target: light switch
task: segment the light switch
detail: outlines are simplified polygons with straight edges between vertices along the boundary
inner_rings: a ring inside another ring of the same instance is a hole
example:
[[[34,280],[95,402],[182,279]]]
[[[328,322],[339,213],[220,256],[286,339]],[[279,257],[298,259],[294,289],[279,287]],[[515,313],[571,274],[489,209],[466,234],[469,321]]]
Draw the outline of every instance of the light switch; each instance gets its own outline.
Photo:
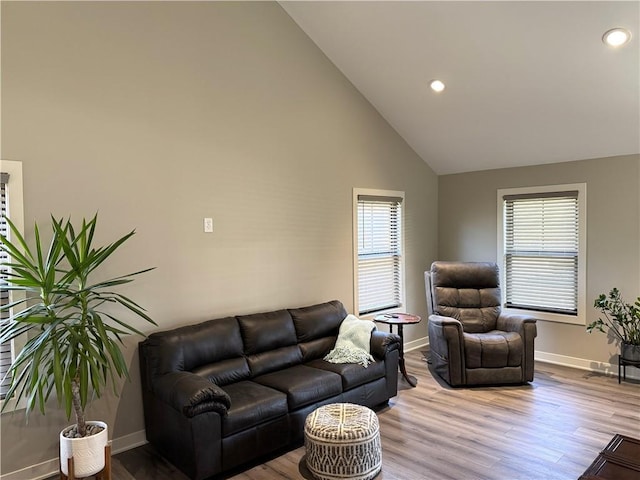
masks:
[[[213,231],[213,219],[211,218],[204,218],[204,232],[207,233],[212,233]]]

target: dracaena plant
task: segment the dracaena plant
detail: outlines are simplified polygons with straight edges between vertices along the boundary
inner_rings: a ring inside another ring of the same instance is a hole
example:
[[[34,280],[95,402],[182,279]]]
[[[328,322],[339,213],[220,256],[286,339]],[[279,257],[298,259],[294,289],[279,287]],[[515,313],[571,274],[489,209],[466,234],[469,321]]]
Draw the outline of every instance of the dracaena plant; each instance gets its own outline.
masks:
[[[586,330],[590,333],[595,330],[605,333],[609,332],[622,343],[634,345],[640,345],[640,296],[636,299],[635,303],[628,303],[624,301],[619,290],[615,287],[607,294],[600,294],[593,304],[604,315],[588,325]]]
[[[136,302],[115,291],[118,287],[133,281],[133,277],[150,270],[146,269],[107,280],[95,279],[95,272],[133,235],[134,231],[105,246],[93,246],[98,215],[89,220],[84,219],[79,227],[74,227],[70,220],[51,218],[52,235],[50,242],[43,243],[37,223],[34,229],[34,245],[30,247],[11,221],[7,218],[11,240],[0,235],[0,248],[8,254],[9,259],[2,270],[8,270],[5,288],[13,292],[20,292],[11,303],[0,308],[12,312],[9,320],[2,323],[0,330],[0,342],[7,342],[26,334],[27,341],[12,363],[8,373],[11,379],[6,398],[26,401],[26,416],[36,407],[44,414],[47,401],[55,391],[59,404],[63,404],[68,419],[74,411],[79,436],[86,436],[85,410],[88,400],[94,395],[99,398],[110,381],[116,394],[116,378],[128,378],[128,368],[122,353],[123,336],[129,334],[144,335],[124,319],[121,314],[156,324]],[[5,400],[2,410],[9,404]]]

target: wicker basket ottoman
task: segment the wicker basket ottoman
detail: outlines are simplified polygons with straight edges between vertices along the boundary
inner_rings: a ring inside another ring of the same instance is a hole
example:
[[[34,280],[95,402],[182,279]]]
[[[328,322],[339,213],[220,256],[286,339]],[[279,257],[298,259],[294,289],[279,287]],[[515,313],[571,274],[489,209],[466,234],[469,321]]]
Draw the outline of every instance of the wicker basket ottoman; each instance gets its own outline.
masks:
[[[363,406],[346,403],[335,403],[320,407],[307,416],[304,431],[307,467],[318,480],[341,480],[345,479],[362,480],[371,480],[381,471],[382,457],[378,418],[372,410]]]

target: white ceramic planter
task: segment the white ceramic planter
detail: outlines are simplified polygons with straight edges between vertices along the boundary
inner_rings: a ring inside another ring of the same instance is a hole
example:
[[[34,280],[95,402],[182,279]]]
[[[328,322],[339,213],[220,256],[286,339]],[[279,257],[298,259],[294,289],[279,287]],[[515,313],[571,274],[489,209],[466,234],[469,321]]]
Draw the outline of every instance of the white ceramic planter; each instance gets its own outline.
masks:
[[[75,477],[85,477],[93,475],[101,471],[105,465],[105,448],[108,442],[108,432],[106,423],[99,421],[88,421],[87,424],[94,424],[102,426],[103,430],[99,434],[81,438],[67,438],[62,434],[74,426],[65,427],[60,434],[60,455],[61,471],[68,476],[68,459],[73,457],[74,465],[74,473]]]

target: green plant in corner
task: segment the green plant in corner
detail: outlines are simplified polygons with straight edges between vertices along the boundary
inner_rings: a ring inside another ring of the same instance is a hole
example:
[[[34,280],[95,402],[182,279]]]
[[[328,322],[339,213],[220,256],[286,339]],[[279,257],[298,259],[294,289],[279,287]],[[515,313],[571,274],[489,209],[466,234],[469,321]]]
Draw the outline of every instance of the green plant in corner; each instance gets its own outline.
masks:
[[[110,258],[117,249],[136,232],[131,232],[109,245],[97,247],[93,245],[97,222],[97,215],[90,220],[83,219],[80,228],[74,228],[70,220],[63,221],[51,217],[52,238],[48,245],[43,245],[37,223],[34,230],[35,246],[30,248],[23,237],[7,217],[11,240],[0,235],[0,249],[5,250],[10,259],[3,269],[8,268],[7,290],[24,293],[18,299],[0,308],[13,312],[10,319],[2,323],[0,330],[0,342],[8,342],[25,333],[28,339],[10,367],[11,382],[6,398],[26,399],[26,416],[37,406],[44,415],[46,403],[53,391],[64,406],[68,419],[75,412],[78,438],[87,435],[85,410],[91,391],[99,398],[110,380],[117,395],[116,378],[129,377],[128,368],[122,353],[123,335],[142,333],[120,317],[122,311],[156,325],[138,304],[112,289],[133,281],[133,277],[153,269],[146,269],[111,279],[94,281],[94,272]],[[5,400],[2,410],[9,404]]]
[[[618,340],[624,345],[629,345],[640,346],[640,297],[638,297],[634,304],[626,303],[623,299],[619,290],[614,287],[607,295],[603,294],[599,295],[593,305],[604,315],[588,325],[586,330],[590,333],[596,330],[607,334],[606,328]]]

